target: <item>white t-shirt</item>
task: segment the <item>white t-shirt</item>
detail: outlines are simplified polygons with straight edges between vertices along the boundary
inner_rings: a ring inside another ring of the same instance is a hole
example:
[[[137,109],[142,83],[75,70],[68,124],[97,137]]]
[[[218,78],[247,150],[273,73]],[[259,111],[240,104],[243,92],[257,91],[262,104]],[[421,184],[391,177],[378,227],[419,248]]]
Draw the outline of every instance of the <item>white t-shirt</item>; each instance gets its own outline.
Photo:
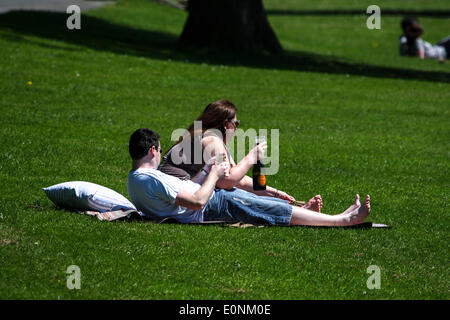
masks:
[[[203,210],[195,210],[176,205],[175,200],[179,191],[183,190],[193,194],[202,186],[189,180],[182,180],[176,177],[168,175],[155,169],[147,168],[141,168],[129,173],[127,183],[127,187],[128,193],[133,203],[139,211],[148,217],[158,219],[173,218],[183,223],[199,223],[203,222]]]
[[[438,45],[434,45],[420,38],[416,38],[414,45],[414,50],[418,50],[423,51],[426,58],[437,59],[445,59],[447,55],[446,50],[443,46]],[[400,37],[400,54],[405,55],[408,49],[407,39],[404,35]]]
[[[439,59],[439,58],[444,59],[446,58],[446,51],[444,47],[442,46],[437,45],[433,45],[430,43],[419,38],[417,41],[419,50],[423,50],[426,58]]]

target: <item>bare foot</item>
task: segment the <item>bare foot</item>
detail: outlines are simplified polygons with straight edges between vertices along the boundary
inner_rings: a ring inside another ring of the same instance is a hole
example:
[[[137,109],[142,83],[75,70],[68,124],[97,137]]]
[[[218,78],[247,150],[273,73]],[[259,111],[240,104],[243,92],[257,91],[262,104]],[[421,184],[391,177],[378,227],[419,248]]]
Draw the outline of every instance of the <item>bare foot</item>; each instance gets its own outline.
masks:
[[[357,210],[360,206],[361,208],[360,200],[360,198],[359,194],[356,194],[354,203],[347,209],[342,213],[337,215],[343,215],[351,212]]]
[[[368,215],[370,212],[370,197],[371,196],[367,195],[364,202],[360,207],[349,212],[341,214],[342,218],[342,219],[338,224],[338,225],[343,226],[350,226],[362,223]],[[352,208],[355,204],[354,203],[350,208],[346,210],[346,211]],[[356,203],[357,198],[356,200],[355,198],[355,203]]]
[[[310,199],[303,207],[303,208],[320,213],[323,203],[322,205],[322,200],[321,195],[316,195],[316,196]]]

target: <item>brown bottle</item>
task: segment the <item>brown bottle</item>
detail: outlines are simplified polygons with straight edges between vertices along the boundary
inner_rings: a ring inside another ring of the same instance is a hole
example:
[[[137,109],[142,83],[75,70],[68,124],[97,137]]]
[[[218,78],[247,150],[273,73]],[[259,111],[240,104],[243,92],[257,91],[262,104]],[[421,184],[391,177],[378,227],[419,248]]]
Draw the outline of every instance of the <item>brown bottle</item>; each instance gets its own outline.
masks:
[[[254,165],[252,169],[253,183],[253,190],[266,190],[266,178],[264,165],[258,158],[257,161]]]
[[[259,160],[257,160],[257,162],[253,167],[252,173],[253,179],[253,190],[266,190],[266,182],[265,169],[263,163]]]

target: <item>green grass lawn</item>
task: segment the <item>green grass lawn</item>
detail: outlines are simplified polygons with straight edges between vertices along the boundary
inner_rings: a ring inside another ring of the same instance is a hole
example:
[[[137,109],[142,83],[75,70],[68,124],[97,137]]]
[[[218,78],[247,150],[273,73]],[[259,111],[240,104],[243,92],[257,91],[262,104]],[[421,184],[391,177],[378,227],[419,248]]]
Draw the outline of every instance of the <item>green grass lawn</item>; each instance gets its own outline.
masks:
[[[0,15],[0,109],[1,113],[0,186],[0,299],[420,299],[449,299],[449,132],[450,65],[430,60],[421,61],[397,56],[400,16],[382,16],[382,30],[367,30],[365,15],[269,15],[269,19],[286,52],[277,56],[253,56],[179,49],[175,43],[186,18],[187,13],[146,1],[130,0],[82,14],[82,31],[65,30],[66,14],[25,12]],[[392,229],[287,228],[273,227],[239,229],[230,227],[124,222],[109,223],[57,209],[40,189],[63,181],[84,180],[104,185],[127,196],[126,179],[130,166],[127,146],[130,134],[139,127],[149,127],[160,133],[163,149],[171,144],[170,135],[174,129],[187,127],[209,102],[227,98],[237,105],[242,129],[280,129],[280,170],[268,183],[305,201],[319,192],[324,200],[323,212],[338,213],[350,205],[356,193],[372,195],[372,211],[368,220],[393,225]],[[316,1],[270,1],[265,1],[267,9],[366,9],[359,1]],[[425,28],[424,40],[434,42],[447,35],[450,25],[449,18],[421,18]],[[387,7],[416,10],[449,8],[450,1],[410,1],[385,1]],[[78,265],[81,270],[81,290],[67,290],[67,266]],[[370,264],[381,268],[381,290],[369,290],[366,286]]]

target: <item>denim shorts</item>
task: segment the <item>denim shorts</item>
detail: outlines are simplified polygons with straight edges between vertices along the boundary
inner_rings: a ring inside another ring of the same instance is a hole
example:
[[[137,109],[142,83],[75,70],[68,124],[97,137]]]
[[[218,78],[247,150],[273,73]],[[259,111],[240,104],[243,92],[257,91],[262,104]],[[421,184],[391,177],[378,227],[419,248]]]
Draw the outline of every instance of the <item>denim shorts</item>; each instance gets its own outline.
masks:
[[[204,222],[209,221],[242,222],[253,224],[289,225],[292,214],[292,207],[286,200],[270,197],[262,196],[258,196],[254,194],[237,188],[234,188],[230,190],[216,189],[213,196],[206,205],[204,211]]]

